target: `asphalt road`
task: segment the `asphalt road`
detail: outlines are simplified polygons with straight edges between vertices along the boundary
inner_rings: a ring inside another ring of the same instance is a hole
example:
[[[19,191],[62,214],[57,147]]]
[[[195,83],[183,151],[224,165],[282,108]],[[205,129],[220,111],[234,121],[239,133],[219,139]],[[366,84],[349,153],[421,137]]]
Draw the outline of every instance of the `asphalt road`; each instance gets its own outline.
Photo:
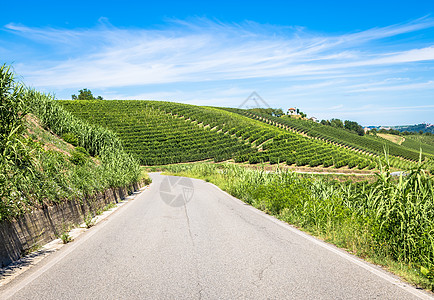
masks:
[[[105,221],[92,228],[77,239],[56,252],[0,290],[0,298],[23,299],[416,299],[420,298],[431,299],[429,295],[405,284],[378,268],[368,264],[334,247],[319,241],[233,198],[209,183],[197,180],[183,179],[152,174],[153,182],[150,189],[146,190],[133,201],[122,207]]]

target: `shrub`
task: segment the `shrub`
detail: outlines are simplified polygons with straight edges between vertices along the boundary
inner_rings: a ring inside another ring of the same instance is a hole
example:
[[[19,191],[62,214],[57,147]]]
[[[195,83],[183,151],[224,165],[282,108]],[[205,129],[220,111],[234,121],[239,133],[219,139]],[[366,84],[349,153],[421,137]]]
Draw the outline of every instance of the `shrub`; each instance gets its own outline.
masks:
[[[62,139],[66,142],[69,143],[74,146],[78,146],[78,139],[76,135],[73,133],[69,132],[62,135]]]
[[[71,154],[71,156],[69,159],[72,163],[76,165],[81,166],[85,165],[86,161],[87,161],[88,155],[79,150],[75,149]],[[82,147],[77,147],[80,148]],[[83,147],[82,149],[84,149]],[[84,151],[86,151],[85,149]]]

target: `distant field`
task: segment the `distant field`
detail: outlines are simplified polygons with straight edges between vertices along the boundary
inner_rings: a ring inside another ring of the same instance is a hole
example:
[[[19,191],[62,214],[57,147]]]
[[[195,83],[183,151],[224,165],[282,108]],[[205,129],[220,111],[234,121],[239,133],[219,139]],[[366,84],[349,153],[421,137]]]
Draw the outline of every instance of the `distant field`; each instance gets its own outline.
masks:
[[[403,146],[414,149],[418,151],[419,151],[421,148],[424,153],[428,153],[434,155],[434,136],[416,135],[409,135],[405,136],[405,141],[403,142]]]
[[[396,135],[389,134],[377,133],[377,137],[378,136],[382,138],[390,141],[399,145],[403,145],[402,144],[405,139],[404,137]]]

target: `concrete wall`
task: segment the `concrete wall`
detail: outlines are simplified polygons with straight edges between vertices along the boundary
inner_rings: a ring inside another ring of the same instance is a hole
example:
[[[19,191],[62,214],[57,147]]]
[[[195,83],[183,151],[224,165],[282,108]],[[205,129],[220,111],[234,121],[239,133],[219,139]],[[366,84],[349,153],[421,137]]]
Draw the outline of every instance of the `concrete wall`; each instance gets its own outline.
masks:
[[[85,199],[77,199],[66,201],[56,205],[44,207],[33,211],[24,215],[13,221],[0,221],[0,267],[3,267],[20,258],[31,249],[45,244],[58,237],[73,226],[83,223],[84,217],[90,213],[101,209],[106,205],[110,203],[116,203],[120,200],[125,198],[129,193],[139,190],[139,183],[126,188],[107,189],[104,193],[99,193]]]

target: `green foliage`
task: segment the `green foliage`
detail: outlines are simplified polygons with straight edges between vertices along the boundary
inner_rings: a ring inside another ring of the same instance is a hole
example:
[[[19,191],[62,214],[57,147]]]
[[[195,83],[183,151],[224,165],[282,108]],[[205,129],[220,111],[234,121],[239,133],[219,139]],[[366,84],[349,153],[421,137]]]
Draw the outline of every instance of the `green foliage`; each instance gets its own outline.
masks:
[[[409,135],[405,136],[405,141],[401,144],[404,146],[415,150],[418,151],[422,150],[424,154],[425,153],[430,153],[428,154],[434,155],[434,136],[425,134],[423,135]]]
[[[382,128],[377,131],[380,133],[388,134],[397,135],[401,135],[401,132],[397,130],[391,129],[387,129],[389,130]]]
[[[87,157],[89,157],[89,153],[88,152],[85,148],[79,146],[75,148],[75,151],[84,155]]]
[[[148,101],[128,101],[61,101],[62,105],[69,111],[78,117],[104,126],[116,132],[124,144],[127,151],[135,156],[145,165],[156,165],[212,159],[216,162],[227,160],[232,158],[239,162],[247,161],[252,164],[263,162],[277,163],[286,161],[287,157],[291,156],[298,165],[323,166],[331,167],[335,161],[342,166],[346,166],[352,158],[363,157],[363,160],[372,161],[372,157],[329,144],[317,139],[307,138],[259,121],[251,119],[239,114],[250,114],[247,110],[222,109],[206,107],[201,107],[177,103]],[[263,152],[257,151],[262,147]]]
[[[91,212],[87,214],[84,218],[84,223],[86,227],[86,228],[90,228],[90,227],[94,226],[95,222],[94,217],[95,217],[93,213],[92,214]]]
[[[330,126],[337,128],[344,128],[344,122],[343,124],[342,120],[338,119],[331,119],[330,122]]]
[[[79,166],[83,166],[88,161],[88,157],[89,155],[86,150],[82,147],[77,147],[73,152],[72,150],[71,156],[69,159],[72,163]]]
[[[284,114],[283,110],[281,108],[277,109],[273,108],[252,108],[254,109],[249,109],[249,111],[256,112],[257,112],[268,115],[272,116],[279,117],[283,116]]]
[[[288,118],[279,118],[255,112],[250,112],[239,109],[226,109],[228,110],[253,119],[273,125],[287,128],[290,130],[305,134],[311,137],[335,144],[355,150],[361,150],[368,153],[382,156],[385,146],[389,150],[389,155],[399,157],[416,162],[419,160],[419,149],[411,149],[386,140],[376,136],[368,135],[362,136],[353,131],[347,130],[332,126],[330,121],[324,120],[320,123],[310,122],[303,120]],[[361,129],[357,125],[349,122],[347,127],[359,130]],[[408,162],[404,168],[411,168],[415,163]],[[423,154],[421,159],[425,159],[427,155]]]
[[[69,132],[62,134],[62,138],[65,142],[69,143],[74,146],[78,146],[78,139],[76,135],[72,133]]]
[[[346,120],[344,123],[344,128],[350,131],[352,131],[358,134],[358,135],[362,136],[364,135],[364,131],[363,127],[358,124],[357,122],[353,121]]]
[[[155,165],[212,159],[216,161],[227,160],[239,155],[255,152],[253,148],[226,131],[235,128],[230,126],[236,126],[237,132],[243,126],[243,122],[236,123],[228,117],[226,112],[219,113],[212,109],[176,103],[149,101],[116,101],[61,101],[63,107],[81,119],[98,124],[116,132],[128,152],[135,156],[143,165]],[[251,143],[256,141],[262,137],[258,135],[256,139],[251,139]],[[252,137],[246,135],[245,139]],[[223,128],[222,124],[227,124]]]
[[[27,113],[27,109],[25,103],[25,90],[23,86],[14,82],[14,75],[10,69],[11,68],[4,65],[0,67],[0,154],[1,156],[0,165],[4,168],[8,169],[12,167],[16,167],[22,169],[28,168],[30,162],[29,151],[27,146],[28,142],[23,136],[24,129],[23,120]]]
[[[75,118],[60,107],[52,97],[33,90],[26,89],[20,84],[14,82],[13,75],[9,68],[2,66],[0,70],[0,112],[2,125],[0,139],[0,220],[14,218],[36,207],[61,202],[67,199],[82,199],[87,195],[113,187],[123,187],[141,180],[141,171],[138,162],[123,151],[122,144],[113,133],[105,129],[92,126]],[[76,138],[80,147],[76,147],[69,160],[66,153],[58,151],[44,149],[42,144],[26,136],[24,115],[30,113],[36,116],[45,127],[60,136],[68,133]],[[89,157],[89,153],[100,158],[98,163]]]
[[[60,236],[61,241],[62,239],[63,244],[66,244],[72,241],[72,238],[68,232],[63,232]]]
[[[79,90],[79,94],[77,97],[74,93],[72,96],[72,100],[103,100],[103,98],[102,96],[98,96],[97,98],[94,97],[91,91],[85,88],[86,89]]]

